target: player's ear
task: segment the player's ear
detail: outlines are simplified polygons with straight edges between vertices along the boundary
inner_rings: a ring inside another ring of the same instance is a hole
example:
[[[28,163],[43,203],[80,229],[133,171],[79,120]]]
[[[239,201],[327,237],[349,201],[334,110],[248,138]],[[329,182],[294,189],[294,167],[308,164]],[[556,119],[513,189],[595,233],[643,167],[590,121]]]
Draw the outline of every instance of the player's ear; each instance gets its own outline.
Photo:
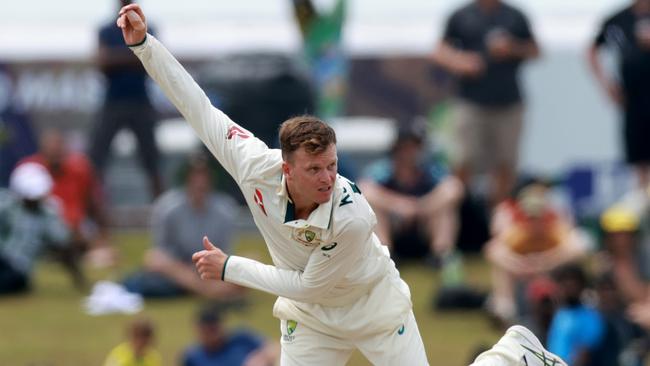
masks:
[[[283,161],[282,166],[282,171],[285,176],[289,176],[291,172],[291,168],[290,164],[286,161]]]

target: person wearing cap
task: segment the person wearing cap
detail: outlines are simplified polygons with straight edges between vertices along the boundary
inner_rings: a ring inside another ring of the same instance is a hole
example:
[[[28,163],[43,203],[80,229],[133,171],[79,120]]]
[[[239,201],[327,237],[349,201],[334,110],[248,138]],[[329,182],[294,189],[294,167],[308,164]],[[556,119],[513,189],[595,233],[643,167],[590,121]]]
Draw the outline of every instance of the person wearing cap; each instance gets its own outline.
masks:
[[[277,343],[264,340],[261,336],[250,331],[241,329],[233,331],[226,330],[222,322],[222,313],[217,307],[208,305],[200,310],[196,319],[196,328],[199,342],[190,346],[185,350],[182,359],[182,366],[238,365],[249,366],[266,366],[275,365],[279,358],[279,347]]]
[[[52,180],[48,172],[42,165],[34,163],[25,163],[18,166],[11,174],[9,189],[0,190],[0,295],[25,291],[29,289],[31,273],[36,259],[44,247],[48,246],[63,247],[69,240],[69,233],[55,203],[47,199],[52,187]]]
[[[464,194],[464,188],[461,182],[453,176],[445,174],[444,169],[430,162],[426,153],[426,126],[413,123],[399,129],[397,136],[390,151],[390,156],[379,160],[368,167],[359,185],[376,214],[378,222],[376,232],[382,243],[389,247],[392,257],[398,260],[404,259],[425,258],[429,253],[440,259],[446,258],[454,251],[459,225],[459,207]]]
[[[615,280],[623,296],[627,302],[639,302],[646,301],[650,280],[650,233],[650,189],[638,187],[627,193],[617,202],[610,207],[602,214],[600,222],[605,236],[605,244],[611,260]]]

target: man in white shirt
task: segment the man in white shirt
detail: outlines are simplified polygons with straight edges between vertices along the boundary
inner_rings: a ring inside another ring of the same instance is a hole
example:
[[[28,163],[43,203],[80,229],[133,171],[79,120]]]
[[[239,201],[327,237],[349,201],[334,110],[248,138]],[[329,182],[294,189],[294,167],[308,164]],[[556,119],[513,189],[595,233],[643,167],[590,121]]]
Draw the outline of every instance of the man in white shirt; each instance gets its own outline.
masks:
[[[429,365],[413,313],[409,288],[399,275],[386,249],[373,232],[376,221],[375,215],[355,184],[337,173],[336,136],[330,127],[315,117],[305,116],[293,118],[283,123],[280,132],[281,150],[268,148],[265,144],[211,105],[205,94],[176,60],[153,36],[146,34],[146,20],[139,6],[132,4],[121,9],[117,24],[123,31],[125,41],[140,59],[150,76],[155,80],[220,163],[233,177],[241,189],[271,255],[274,265],[266,265],[247,258],[227,255],[203,237],[204,250],[194,254],[193,259],[202,278],[208,280],[220,280],[268,292],[279,296],[272,313],[281,320],[281,365],[344,365],[354,350],[358,349],[375,365]]]

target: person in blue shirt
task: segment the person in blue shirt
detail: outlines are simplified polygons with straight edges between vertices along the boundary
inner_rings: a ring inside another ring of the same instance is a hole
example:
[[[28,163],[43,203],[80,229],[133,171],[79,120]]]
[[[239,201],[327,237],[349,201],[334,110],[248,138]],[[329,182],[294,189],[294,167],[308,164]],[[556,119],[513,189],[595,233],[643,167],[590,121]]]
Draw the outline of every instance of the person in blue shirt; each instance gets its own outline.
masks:
[[[268,366],[276,364],[279,357],[279,346],[275,343],[264,340],[260,335],[248,330],[240,329],[231,332],[222,325],[221,311],[214,306],[207,305],[198,314],[196,327],[198,336],[198,343],[190,346],[186,349],[182,357],[182,366],[208,366],[212,365],[229,366]]]
[[[371,164],[365,173],[365,179],[361,180],[359,186],[374,210],[378,220],[376,231],[382,243],[386,244],[391,251],[391,256],[396,259],[418,259],[431,254],[440,259],[444,259],[454,251],[459,223],[459,209],[464,193],[464,187],[459,179],[447,174],[438,164],[432,164],[427,155],[426,144],[426,126],[414,123],[400,127],[388,157]]]
[[[594,357],[595,351],[602,341],[605,330],[604,320],[598,310],[588,305],[584,304],[581,297],[587,285],[587,276],[582,268],[576,264],[571,264],[559,268],[553,272],[553,276],[558,286],[560,306],[557,310],[551,323],[548,336],[548,350],[554,353],[574,366],[589,366],[598,364]]]

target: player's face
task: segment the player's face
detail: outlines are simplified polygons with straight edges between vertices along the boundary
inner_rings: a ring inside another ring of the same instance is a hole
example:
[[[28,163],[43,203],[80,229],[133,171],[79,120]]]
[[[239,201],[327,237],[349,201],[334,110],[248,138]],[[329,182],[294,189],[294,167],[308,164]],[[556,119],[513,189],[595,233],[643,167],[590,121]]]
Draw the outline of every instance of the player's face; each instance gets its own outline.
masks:
[[[335,144],[331,144],[324,152],[314,155],[307,153],[302,147],[293,153],[290,161],[285,163],[285,174],[287,178],[287,183],[293,199],[303,201],[300,203],[313,203],[320,204],[328,202],[331,198],[337,173],[337,153]]]

